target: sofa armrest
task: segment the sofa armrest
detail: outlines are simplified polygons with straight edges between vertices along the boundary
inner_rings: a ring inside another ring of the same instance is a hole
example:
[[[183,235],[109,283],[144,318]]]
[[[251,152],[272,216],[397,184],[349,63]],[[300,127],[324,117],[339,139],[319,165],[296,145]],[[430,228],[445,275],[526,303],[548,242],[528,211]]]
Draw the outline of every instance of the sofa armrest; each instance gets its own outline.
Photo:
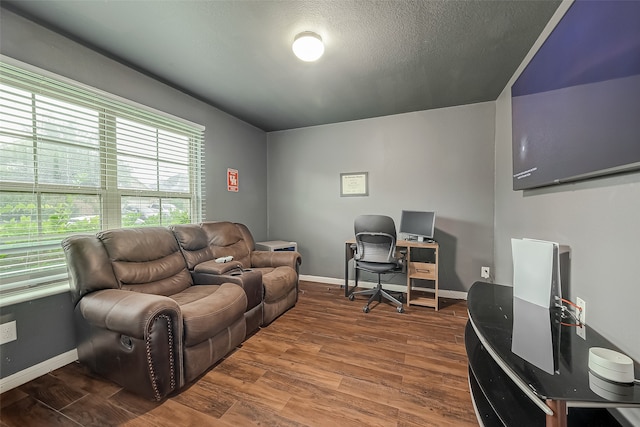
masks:
[[[172,323],[178,330],[174,331],[174,336],[179,340],[182,336],[182,318],[180,309],[176,302],[170,298],[163,296],[116,289],[108,289],[87,294],[79,301],[79,311],[83,318],[92,326],[105,329],[139,339],[145,339],[151,324],[159,315],[168,315]]]
[[[215,274],[199,272],[196,271],[192,273],[194,284],[199,285],[221,285],[225,283],[231,283],[242,287],[247,297],[247,310],[250,310],[262,303],[264,290],[263,292],[262,272],[255,270],[244,270],[238,269],[225,274]]]
[[[197,273],[205,273],[212,274],[216,275],[229,274],[234,270],[242,271],[242,264],[237,261],[232,261],[224,263],[218,263],[214,260],[210,260],[198,264],[195,266],[193,271]]]
[[[76,329],[78,340],[77,348],[79,360],[93,371],[142,396],[158,401],[184,385],[183,356],[183,320],[178,304],[168,297],[116,289],[107,289],[86,294],[76,306]]]
[[[251,266],[256,268],[267,267],[271,267],[288,266],[292,268],[297,272],[298,268],[302,261],[301,256],[298,252],[294,251],[253,251],[251,254]]]

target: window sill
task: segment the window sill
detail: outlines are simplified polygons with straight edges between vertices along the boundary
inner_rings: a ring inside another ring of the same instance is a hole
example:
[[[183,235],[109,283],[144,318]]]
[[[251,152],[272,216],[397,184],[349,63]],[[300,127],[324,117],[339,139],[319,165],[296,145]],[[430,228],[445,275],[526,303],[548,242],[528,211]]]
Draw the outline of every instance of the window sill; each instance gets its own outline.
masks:
[[[30,289],[24,289],[0,293],[0,307],[4,307],[41,298],[42,298],[67,292],[70,290],[68,282],[60,282],[52,284],[40,286]]]

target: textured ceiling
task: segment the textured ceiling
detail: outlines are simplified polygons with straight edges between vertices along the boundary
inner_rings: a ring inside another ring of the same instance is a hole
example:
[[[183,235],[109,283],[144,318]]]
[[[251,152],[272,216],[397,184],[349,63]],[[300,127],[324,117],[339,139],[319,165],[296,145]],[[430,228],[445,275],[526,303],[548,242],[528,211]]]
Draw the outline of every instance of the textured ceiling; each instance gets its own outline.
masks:
[[[3,5],[159,79],[266,131],[280,130],[495,100],[510,78],[558,6],[560,1],[361,1],[343,0],[321,1],[177,1],[110,1],[78,0],[17,1],[3,0]],[[321,35],[326,47],[324,56],[317,63],[304,63],[293,55],[290,47],[295,35],[302,31],[314,31]]]

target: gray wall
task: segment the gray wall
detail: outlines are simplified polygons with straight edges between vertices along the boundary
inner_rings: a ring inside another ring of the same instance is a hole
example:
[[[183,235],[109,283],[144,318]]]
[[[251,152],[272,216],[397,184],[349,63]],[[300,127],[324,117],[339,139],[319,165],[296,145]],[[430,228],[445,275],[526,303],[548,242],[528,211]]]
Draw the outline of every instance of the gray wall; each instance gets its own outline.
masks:
[[[258,239],[266,238],[266,133],[198,100],[129,68],[66,38],[31,22],[5,9],[0,9],[1,53],[16,59],[102,90],[205,126],[206,198],[206,219],[232,219],[247,224]],[[230,167],[239,170],[240,182],[240,193],[226,192],[226,170]]]
[[[29,367],[67,352],[76,348],[74,329],[72,318],[73,305],[69,293],[63,293],[44,298],[41,298],[1,308],[0,322],[4,323],[10,321],[16,321],[16,330],[18,340],[3,344],[0,348],[1,360],[0,367],[1,379],[6,377]]]
[[[233,220],[247,224],[258,241],[267,238],[267,195],[266,134],[262,131],[174,89],[4,9],[0,9],[0,53],[77,81],[205,126],[206,198],[206,220]],[[3,378],[47,359],[75,348],[70,321],[71,315],[70,304],[60,304],[58,296],[2,308],[2,315],[16,316],[19,340],[2,346],[1,374]],[[226,187],[226,171],[228,167],[239,169],[240,192],[228,193]],[[21,321],[25,313],[29,313],[30,322]],[[33,308],[41,306],[48,307],[47,311]],[[65,293],[64,298],[71,299]]]
[[[440,288],[464,292],[479,277],[481,265],[492,266],[493,236],[494,120],[495,108],[492,102],[277,132],[268,133],[268,210],[270,239],[296,240],[303,257],[301,274],[332,278],[344,278],[344,241],[353,237],[353,219],[360,214],[372,213],[390,215],[399,227],[401,210],[436,210],[436,237],[440,244]],[[369,173],[369,197],[340,197],[340,173],[363,172]]]
[[[512,191],[511,109],[509,85],[497,100],[496,108],[495,248],[496,283],[512,284],[511,237],[528,237],[554,241],[571,246],[570,290],[569,298],[581,297],[587,304],[587,324],[605,336],[636,360],[640,360],[640,341],[637,327],[640,323],[640,281],[637,268],[640,251],[640,172],[527,191]]]

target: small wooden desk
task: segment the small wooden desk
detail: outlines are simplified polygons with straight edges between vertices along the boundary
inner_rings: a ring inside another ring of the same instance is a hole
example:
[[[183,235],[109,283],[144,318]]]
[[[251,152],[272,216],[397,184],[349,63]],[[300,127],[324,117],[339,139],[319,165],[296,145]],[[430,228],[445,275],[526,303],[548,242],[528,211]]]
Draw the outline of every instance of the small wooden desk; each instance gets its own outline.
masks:
[[[401,240],[396,241],[396,249],[401,250],[406,249],[407,297],[407,306],[414,305],[433,307],[437,312],[438,308],[438,258],[439,244],[436,242],[424,242]],[[356,287],[349,288],[349,262],[354,256],[354,252],[355,239],[350,239],[345,242],[345,282],[344,286],[345,290],[345,297],[348,297]],[[412,261],[411,251],[418,248],[421,249],[429,249],[433,250],[434,256],[433,262],[420,262],[416,256],[416,261]],[[418,287],[413,285],[412,280],[425,280],[433,282],[433,287]],[[355,273],[357,279],[358,271],[356,268]]]

